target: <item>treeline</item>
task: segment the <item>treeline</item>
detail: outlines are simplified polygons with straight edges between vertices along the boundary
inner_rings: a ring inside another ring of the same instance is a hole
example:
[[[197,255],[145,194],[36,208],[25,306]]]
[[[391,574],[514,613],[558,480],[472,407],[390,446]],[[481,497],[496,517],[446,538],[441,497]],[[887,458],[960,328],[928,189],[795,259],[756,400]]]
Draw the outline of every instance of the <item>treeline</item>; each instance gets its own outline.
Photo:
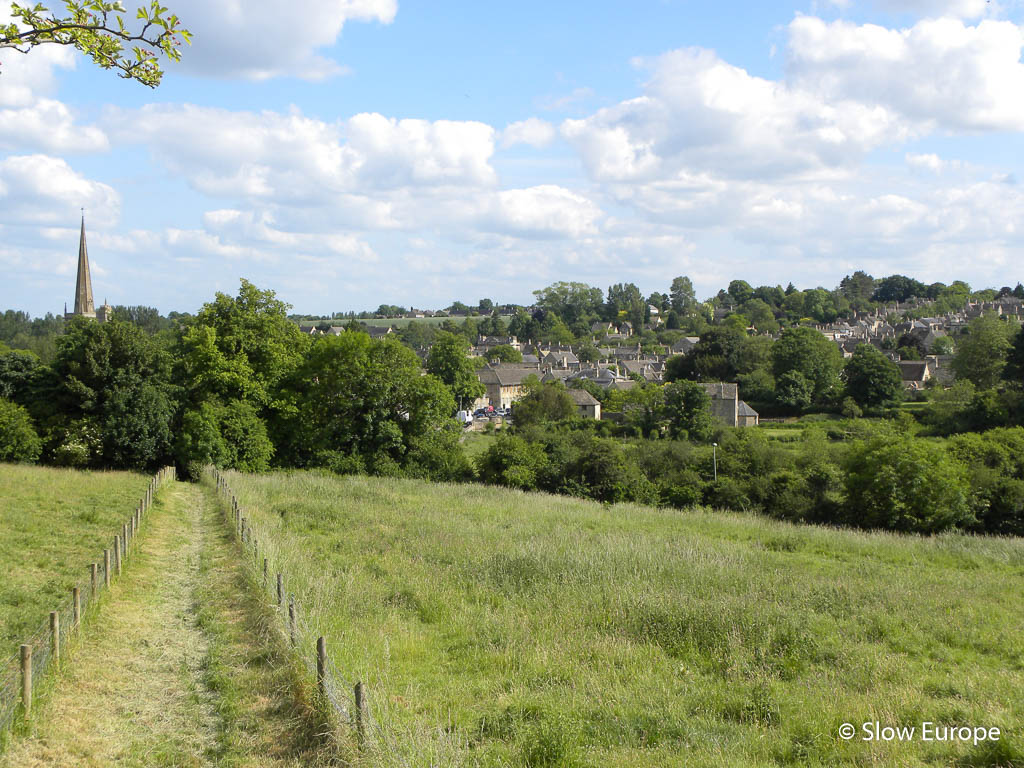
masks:
[[[632,502],[682,508],[702,504],[721,509],[761,513],[784,520],[930,534],[949,529],[1004,535],[1024,535],[1024,427],[1003,428],[938,440],[916,437],[913,418],[903,413],[895,419],[830,421],[793,431],[793,439],[784,443],[767,438],[763,430],[715,427],[708,440],[614,438],[611,424],[574,419],[517,427],[514,434],[504,431],[476,462],[481,481],[491,484],[577,496],[604,502]]]
[[[64,466],[147,470],[172,462],[193,476],[204,463],[256,472],[272,467],[326,467],[340,471],[362,471],[444,479],[463,479],[473,474],[457,442],[460,432],[451,417],[456,405],[450,388],[434,375],[423,375],[419,357],[396,340],[374,340],[359,332],[311,339],[287,318],[287,305],[244,280],[237,297],[219,294],[194,316],[176,316],[168,326],[146,328],[147,312],[101,324],[84,318],[67,321],[50,363],[29,351],[0,348],[0,461],[35,461]]]

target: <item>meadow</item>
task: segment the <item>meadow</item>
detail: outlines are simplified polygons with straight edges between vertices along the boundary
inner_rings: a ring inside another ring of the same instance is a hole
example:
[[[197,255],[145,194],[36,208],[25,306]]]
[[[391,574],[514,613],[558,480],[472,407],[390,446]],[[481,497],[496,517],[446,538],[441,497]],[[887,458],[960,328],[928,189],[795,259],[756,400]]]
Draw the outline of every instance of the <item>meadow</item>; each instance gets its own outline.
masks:
[[[72,587],[88,579],[88,563],[102,562],[103,549],[112,547],[112,539],[144,493],[150,478],[145,475],[126,472],[93,472],[45,468],[22,465],[0,464],[0,590],[0,658],[5,659],[17,653],[19,643],[23,642],[45,622],[49,612],[68,599]]]
[[[348,677],[367,683],[371,710],[410,765],[553,766],[865,766],[1024,766],[1024,540],[948,535],[927,538],[790,525],[752,516],[613,505],[478,486],[295,472],[254,476],[228,472],[227,479],[257,529],[261,550],[286,577],[313,635],[324,634],[333,663]],[[984,742],[864,741],[861,723],[877,721],[883,726],[966,725],[1001,728],[1001,740]],[[842,723],[856,724],[857,736],[848,742],[838,736]]]

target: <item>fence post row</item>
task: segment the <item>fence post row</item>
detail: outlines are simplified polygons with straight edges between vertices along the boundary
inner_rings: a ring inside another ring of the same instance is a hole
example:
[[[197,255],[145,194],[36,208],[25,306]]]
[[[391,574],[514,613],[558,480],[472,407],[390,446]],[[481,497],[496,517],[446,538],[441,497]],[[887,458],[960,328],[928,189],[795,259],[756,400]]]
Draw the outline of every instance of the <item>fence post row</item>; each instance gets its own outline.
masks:
[[[242,508],[224,476],[215,467],[212,472],[217,490],[225,501],[225,519],[231,519],[233,530],[244,550],[246,543],[253,547],[254,568],[258,569],[260,560],[259,540],[255,537],[251,521],[242,514]],[[365,748],[366,736],[366,725],[368,721],[366,688],[360,680],[354,687],[354,724],[360,751]],[[320,695],[334,706],[329,696],[328,685],[328,663],[325,637],[319,636],[316,641],[316,683]],[[292,646],[297,648],[297,636],[296,604],[294,595],[288,595],[287,608],[288,634]],[[276,574],[276,606],[285,608],[284,574],[278,570]],[[269,574],[269,558],[263,555],[262,562],[263,589],[267,590]]]

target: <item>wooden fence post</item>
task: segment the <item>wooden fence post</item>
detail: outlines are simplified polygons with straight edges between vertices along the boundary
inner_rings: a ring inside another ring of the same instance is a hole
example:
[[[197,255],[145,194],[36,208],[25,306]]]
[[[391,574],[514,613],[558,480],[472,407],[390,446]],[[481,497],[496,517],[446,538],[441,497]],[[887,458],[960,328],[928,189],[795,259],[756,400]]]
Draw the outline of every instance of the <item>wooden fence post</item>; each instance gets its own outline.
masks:
[[[326,699],[327,694],[326,685],[326,642],[324,636],[319,636],[316,644],[317,662],[317,679],[318,687],[321,695]]]
[[[281,606],[283,602],[283,576],[279,571],[277,574],[277,605]]]
[[[59,666],[60,658],[60,624],[59,617],[60,615],[58,611],[50,611],[50,618],[51,644],[51,653],[54,664]]]
[[[21,644],[20,649],[22,688],[21,695],[25,718],[28,719],[31,713],[32,697],[32,646],[29,644]]]
[[[294,596],[290,596],[288,608],[289,624],[290,637],[291,643],[294,646],[296,642],[295,631],[295,609]]]
[[[90,596],[93,600],[96,596],[98,585],[98,573],[97,575],[98,568],[97,563],[92,563],[90,566]]]
[[[111,553],[109,549],[104,549],[104,586],[109,589],[110,585],[111,557]]]
[[[80,588],[76,586],[72,590],[72,603],[73,607],[72,618],[72,629],[76,629],[80,626],[81,612],[81,601]]]
[[[114,541],[113,555],[114,557],[114,565],[117,575],[120,576],[121,570],[120,537],[115,534]]]
[[[128,552],[128,537],[127,524],[122,524],[122,546],[121,548],[122,560],[127,560]]]
[[[365,714],[366,706],[364,686],[360,680],[355,685],[355,716],[358,741],[360,749],[364,746],[365,740]]]

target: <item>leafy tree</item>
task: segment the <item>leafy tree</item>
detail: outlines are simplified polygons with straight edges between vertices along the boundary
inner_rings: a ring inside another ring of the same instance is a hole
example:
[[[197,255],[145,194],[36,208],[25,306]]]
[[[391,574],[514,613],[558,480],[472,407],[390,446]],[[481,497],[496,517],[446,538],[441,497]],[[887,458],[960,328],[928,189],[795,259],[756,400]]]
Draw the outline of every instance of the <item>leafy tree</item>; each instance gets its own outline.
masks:
[[[658,493],[657,489],[628,457],[620,444],[613,440],[591,438],[582,445],[580,452],[565,467],[562,490],[571,494],[590,498],[607,503],[632,501],[642,503],[653,503],[657,501]]]
[[[138,8],[134,17],[142,22],[140,28],[133,29],[130,17],[126,24],[126,12],[121,3],[104,0],[63,0],[67,16],[57,15],[42,5],[27,6],[11,3],[11,13],[15,23],[0,27],[0,49],[7,48],[24,53],[41,44],[70,45],[89,56],[100,68],[116,70],[121,77],[134,80],[151,87],[159,86],[163,73],[157,56],[161,55],[172,61],[180,61],[180,45],[191,41],[191,33],[180,26],[180,21],[156,0]],[[130,52],[125,50],[125,45],[132,46]]]
[[[1011,346],[1007,353],[1006,361],[1003,375],[1008,381],[1012,381],[1018,384],[1024,384],[1024,327],[1021,327],[1013,337]],[[2,390],[0,388],[0,396],[4,396]],[[0,373],[0,382],[2,382],[2,373]]]
[[[775,391],[776,400],[781,404],[793,409],[803,409],[810,406],[814,398],[814,385],[800,370],[790,370],[785,372],[777,379]]]
[[[761,333],[772,333],[778,330],[779,326],[771,307],[767,303],[760,299],[756,298],[752,298],[743,305],[743,314],[749,319],[751,324]]]
[[[614,404],[623,412],[625,423],[645,437],[656,437],[665,423],[666,416],[664,391],[661,385],[645,383],[633,387],[621,393],[621,405]]]
[[[753,289],[745,280],[734,280],[729,283],[728,290],[728,294],[733,298],[736,303],[741,305],[745,303],[753,297]]]
[[[237,384],[237,392],[229,393],[224,399],[247,399],[258,407],[276,408],[275,396],[278,383],[291,374],[302,362],[304,350],[308,348],[310,340],[288,317],[289,305],[277,299],[273,290],[261,290],[243,278],[237,298],[218,292],[214,301],[204,305],[191,324],[193,328],[213,329],[212,335],[195,332],[194,343],[202,345],[210,365],[214,366],[216,372],[233,378],[244,377],[249,380],[243,385]],[[189,370],[189,378],[204,375],[200,366]],[[187,379],[182,383],[191,388]]]
[[[415,441],[433,431],[458,428],[451,416],[457,407],[448,387],[433,375],[423,375],[419,359],[411,350],[392,339],[371,339],[367,334],[347,332],[335,337],[321,337],[314,342],[301,366],[282,387],[290,399],[277,447],[279,461],[298,466],[316,465],[325,453],[357,458],[372,470],[381,471],[392,465],[399,466]]]
[[[524,427],[549,421],[558,421],[576,416],[575,403],[563,384],[559,382],[540,383],[535,377],[528,377],[524,382],[526,393],[514,406],[514,416],[517,427]]]
[[[448,386],[459,403],[471,402],[484,393],[485,388],[476,375],[475,368],[468,356],[469,344],[463,337],[442,331],[437,334],[435,342],[428,355],[425,366],[426,370],[437,377]]]
[[[951,337],[944,335],[936,338],[929,351],[930,354],[939,355],[952,355],[955,350],[955,346]]]
[[[738,353],[746,338],[745,330],[733,326],[718,326],[710,329],[701,336],[697,344],[687,355],[670,359],[666,367],[665,378],[667,382],[683,378],[694,380],[711,381],[732,381],[737,374],[736,365]]]
[[[34,353],[18,350],[0,349],[0,398],[8,399],[26,406],[34,397],[40,378],[44,373],[45,367]]]
[[[604,307],[605,317],[610,321],[615,322],[622,320],[629,321],[637,333],[644,325],[647,308],[647,304],[638,287],[632,283],[619,283],[609,287],[607,294],[607,300]]]
[[[54,394],[54,405],[64,422],[88,422],[95,426],[97,438],[90,443],[96,452],[88,459],[93,465],[112,468],[152,469],[169,459],[172,445],[171,429],[176,410],[176,397],[170,382],[170,358],[137,326],[116,321],[102,324],[80,319],[69,323],[67,334],[59,339],[58,357],[54,364],[57,385]]]
[[[577,282],[568,282],[560,281],[534,292],[537,307],[556,314],[567,324],[571,324],[582,318],[595,314],[600,308],[604,298],[601,289]]]
[[[811,384],[813,401],[822,401],[833,392],[839,381],[839,374],[842,367],[842,356],[836,344],[814,329],[808,328],[792,328],[784,331],[772,348],[772,372],[778,383],[778,391],[784,391],[789,388],[791,379],[782,379],[787,373],[798,372]]]
[[[1011,339],[1017,328],[999,319],[993,315],[987,315],[970,320],[967,334],[961,337],[958,348],[951,364],[957,378],[969,380],[979,388],[984,389],[996,386],[999,382],[1006,366],[1007,356],[1012,347]]]
[[[852,357],[848,360],[843,371],[846,392],[859,406],[869,408],[878,407],[899,400],[902,393],[902,377],[899,367],[869,343],[857,346]]]
[[[858,270],[842,279],[839,286],[840,291],[854,308],[860,310],[867,308],[874,294],[876,282],[873,277],[862,270]]]
[[[21,406],[0,396],[0,462],[17,462],[34,463],[41,453],[42,445],[27,411]]]
[[[493,347],[487,352],[488,359],[496,359],[504,363],[519,363],[523,361],[522,353],[510,345],[506,344]]]
[[[151,335],[170,328],[173,324],[169,319],[162,317],[156,308],[145,306],[130,306],[118,305],[114,307],[113,319],[131,323],[138,326]]]
[[[669,296],[672,310],[680,316],[686,316],[695,311],[697,303],[693,286],[690,278],[684,276],[680,276],[673,279],[671,284]]]
[[[671,435],[677,438],[695,441],[706,441],[710,439],[715,427],[711,411],[711,398],[700,384],[689,381],[681,380],[664,385],[664,406]]]
[[[894,439],[891,435],[873,439],[854,448],[849,459],[847,482],[847,518],[851,524],[866,527],[877,527],[904,532],[935,533],[971,522],[968,501],[969,488],[964,467],[949,455],[943,447],[923,440],[907,437]]]
[[[912,297],[925,297],[928,291],[926,286],[914,279],[901,275],[893,275],[879,280],[872,296],[872,301],[889,302],[903,302]]]
[[[477,459],[477,467],[480,478],[485,483],[529,490],[537,489],[539,476],[548,462],[542,444],[528,442],[517,436],[503,434]]]

